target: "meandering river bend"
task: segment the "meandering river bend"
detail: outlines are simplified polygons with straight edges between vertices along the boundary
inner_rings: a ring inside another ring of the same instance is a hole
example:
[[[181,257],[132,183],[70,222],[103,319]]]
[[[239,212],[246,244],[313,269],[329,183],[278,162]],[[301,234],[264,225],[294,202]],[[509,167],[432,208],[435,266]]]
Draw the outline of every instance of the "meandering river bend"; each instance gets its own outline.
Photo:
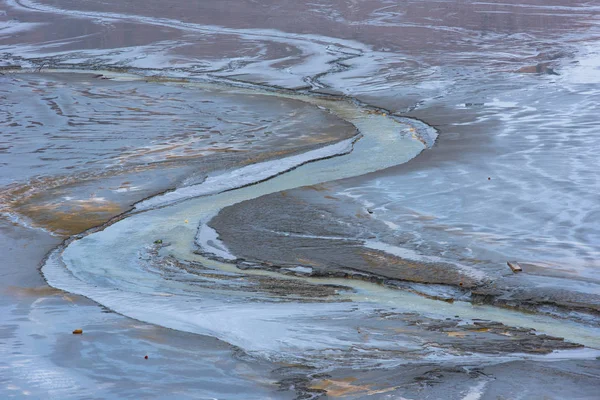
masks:
[[[0,12],[0,126],[3,246],[0,347],[1,393],[15,397],[113,397],[294,398],[593,398],[598,388],[600,282],[597,278],[600,249],[598,151],[600,81],[598,49],[598,5],[587,2],[459,2],[451,1],[278,3],[234,1],[218,5],[175,1],[167,10],[162,2],[92,2],[7,0]],[[505,262],[519,261],[524,271],[514,274]]]

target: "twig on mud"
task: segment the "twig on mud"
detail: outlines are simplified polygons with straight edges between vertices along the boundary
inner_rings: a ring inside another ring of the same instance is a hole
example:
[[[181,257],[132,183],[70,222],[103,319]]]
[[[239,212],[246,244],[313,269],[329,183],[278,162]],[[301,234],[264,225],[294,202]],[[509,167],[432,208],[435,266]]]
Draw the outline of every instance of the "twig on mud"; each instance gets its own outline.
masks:
[[[42,63],[36,70],[36,72],[39,72],[37,73],[41,72],[42,68],[43,68],[48,65],[46,63]]]

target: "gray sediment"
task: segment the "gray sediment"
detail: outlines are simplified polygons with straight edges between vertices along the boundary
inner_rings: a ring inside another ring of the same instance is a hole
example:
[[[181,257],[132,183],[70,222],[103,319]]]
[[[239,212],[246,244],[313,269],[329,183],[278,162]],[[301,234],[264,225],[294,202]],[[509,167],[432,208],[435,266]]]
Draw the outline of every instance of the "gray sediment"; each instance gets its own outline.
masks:
[[[491,268],[477,260],[463,259],[460,265],[453,261],[409,259],[367,246],[372,241],[399,248],[405,244],[402,235],[397,235],[381,221],[371,217],[369,210],[347,199],[335,198],[327,185],[316,187],[306,187],[268,195],[226,207],[208,223],[218,234],[220,239],[236,258],[235,262],[239,269],[265,269],[286,274],[293,273],[294,268],[300,267],[310,272],[312,277],[332,277],[356,279],[379,283],[391,287],[417,293],[427,297],[447,301],[460,300],[546,314],[598,325],[597,318],[600,313],[600,296],[556,287],[540,287],[537,281],[538,277],[522,273],[514,276],[505,265]],[[482,274],[473,274],[465,265]]]

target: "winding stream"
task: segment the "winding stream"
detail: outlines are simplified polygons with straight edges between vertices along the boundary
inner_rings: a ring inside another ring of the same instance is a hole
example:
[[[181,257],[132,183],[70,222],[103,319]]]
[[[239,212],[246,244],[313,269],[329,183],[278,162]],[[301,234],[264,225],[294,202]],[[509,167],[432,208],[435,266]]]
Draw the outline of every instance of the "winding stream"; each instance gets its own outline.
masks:
[[[233,0],[224,2],[146,1],[0,0],[0,238],[0,253],[5,255],[0,271],[0,397],[105,398],[315,399],[324,397],[402,399],[597,398],[600,379],[600,298],[599,125],[600,89],[599,6],[585,0],[475,2],[448,0],[282,2],[274,0]],[[505,263],[518,260],[524,271],[514,274]]]
[[[514,326],[528,327],[600,350],[599,329],[570,322],[561,322],[546,316],[528,314],[458,301],[451,304],[361,281],[281,275],[265,271],[241,271],[231,264],[216,261],[194,253],[198,245],[212,244],[222,258],[227,258],[227,252],[213,235],[198,234],[198,230],[224,207],[267,194],[364,174],[406,162],[426,148],[417,134],[435,136],[433,129],[418,121],[394,117],[362,107],[350,101],[274,92],[253,92],[262,95],[291,97],[326,109],[356,126],[362,136],[355,141],[341,142],[304,154],[211,175],[203,183],[178,189],[143,201],[126,217],[101,229],[75,238],[49,255],[42,272],[51,286],[87,297],[125,316],[174,329],[216,337],[242,349],[248,353],[274,361],[299,362],[324,368],[331,364],[367,367],[433,360],[495,362],[515,359],[545,357],[519,354],[489,355],[443,349],[429,343],[416,331],[399,333],[396,325],[388,326],[381,314],[417,313],[428,318],[441,319],[456,315],[468,319],[486,319]],[[320,299],[276,295],[260,288],[262,278],[274,279],[284,285],[297,280],[317,288],[335,285],[337,294]],[[595,357],[596,351],[587,350],[582,352],[567,351],[563,357]],[[247,93],[252,89],[228,88],[232,92]]]

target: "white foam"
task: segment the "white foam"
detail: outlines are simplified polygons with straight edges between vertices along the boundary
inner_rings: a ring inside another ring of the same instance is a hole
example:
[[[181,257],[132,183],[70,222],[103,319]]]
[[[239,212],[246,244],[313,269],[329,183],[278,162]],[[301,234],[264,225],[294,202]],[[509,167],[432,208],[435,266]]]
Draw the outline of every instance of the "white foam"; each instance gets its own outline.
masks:
[[[30,30],[33,30],[41,25],[45,25],[45,23],[27,23],[10,20],[11,21],[0,21],[0,37],[14,35],[14,34]]]
[[[466,394],[463,398],[463,400],[477,400],[481,399],[484,394],[484,390],[489,381],[485,380],[484,380],[469,388]]]
[[[560,79],[564,82],[576,84],[596,84],[600,83],[600,46],[589,46],[582,48],[576,64],[571,64],[564,69]]]
[[[203,250],[201,251],[208,253],[226,260],[236,260],[235,256],[231,254],[227,247],[219,238],[218,233],[204,222],[200,224],[200,226],[195,241],[198,246]]]
[[[268,161],[250,165],[209,177],[201,184],[179,188],[175,190],[143,201],[135,205],[136,210],[145,210],[166,205],[196,197],[219,193],[263,181],[293,169],[304,164],[314,161],[339,155],[346,154],[352,150],[352,146],[356,138],[350,138],[331,145],[300,154],[277,160]]]
[[[286,268],[285,269],[290,271],[302,274],[308,274],[308,275],[312,274],[313,270],[313,269],[309,267],[297,266],[296,267]]]

